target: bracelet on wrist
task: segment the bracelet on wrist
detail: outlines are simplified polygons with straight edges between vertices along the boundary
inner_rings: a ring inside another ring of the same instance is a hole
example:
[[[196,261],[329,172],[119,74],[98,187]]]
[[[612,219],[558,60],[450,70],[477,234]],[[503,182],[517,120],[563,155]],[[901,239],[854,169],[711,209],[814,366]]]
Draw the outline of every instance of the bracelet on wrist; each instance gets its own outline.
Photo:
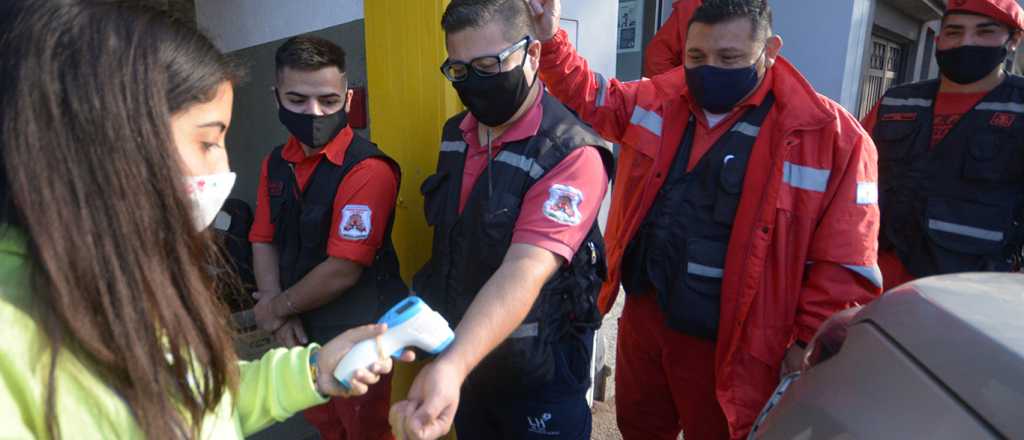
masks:
[[[310,374],[314,389],[322,398],[328,398],[320,390],[318,385],[319,367],[318,363],[320,352],[320,347],[314,347],[310,349],[309,364]]]
[[[287,311],[291,315],[298,315],[297,309],[295,307],[291,299],[291,296],[287,290],[284,294],[284,298],[286,302]]]

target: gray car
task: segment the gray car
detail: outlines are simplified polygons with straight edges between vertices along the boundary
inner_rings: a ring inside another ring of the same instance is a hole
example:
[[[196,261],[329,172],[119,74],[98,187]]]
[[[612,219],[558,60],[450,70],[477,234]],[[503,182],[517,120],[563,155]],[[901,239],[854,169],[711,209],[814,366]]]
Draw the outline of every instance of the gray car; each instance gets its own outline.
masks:
[[[838,314],[822,325],[812,343],[802,371],[784,378],[754,427],[750,439],[1024,439],[1024,274],[955,274],[923,279],[895,288],[870,305]]]

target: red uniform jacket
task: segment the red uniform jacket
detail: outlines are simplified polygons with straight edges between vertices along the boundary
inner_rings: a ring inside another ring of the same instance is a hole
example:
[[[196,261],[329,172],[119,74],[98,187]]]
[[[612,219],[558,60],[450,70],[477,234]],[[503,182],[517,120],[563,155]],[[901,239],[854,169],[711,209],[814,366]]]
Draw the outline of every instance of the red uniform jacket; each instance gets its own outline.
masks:
[[[795,339],[808,341],[822,321],[838,310],[871,301],[881,293],[882,279],[876,262],[879,219],[877,200],[877,150],[858,122],[837,104],[816,93],[796,69],[780,56],[773,66],[772,90],[777,100],[763,125],[754,147],[728,249],[722,291],[720,324],[716,353],[716,392],[734,438],[743,438],[776,385],[785,351]],[[540,75],[553,93],[603,136],[621,145],[606,235],[609,275],[598,302],[603,312],[608,312],[619,291],[622,254],[650,209],[669,169],[692,111],[681,67],[652,79],[623,83],[592,72],[562,31],[543,46]]]
[[[673,12],[658,31],[645,49],[644,60],[644,76],[651,77],[659,75],[683,64],[683,55],[689,22],[693,16],[695,11],[701,4],[701,0],[677,0],[673,5]]]

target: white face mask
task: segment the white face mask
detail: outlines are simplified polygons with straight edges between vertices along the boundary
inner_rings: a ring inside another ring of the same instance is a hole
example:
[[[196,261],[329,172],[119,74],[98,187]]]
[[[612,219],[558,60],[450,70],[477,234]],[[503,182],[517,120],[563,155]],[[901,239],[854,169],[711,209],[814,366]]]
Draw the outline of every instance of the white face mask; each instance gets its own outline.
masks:
[[[192,204],[192,211],[196,230],[202,230],[208,227],[214,220],[231,192],[237,176],[232,172],[190,177],[186,177],[187,192]]]

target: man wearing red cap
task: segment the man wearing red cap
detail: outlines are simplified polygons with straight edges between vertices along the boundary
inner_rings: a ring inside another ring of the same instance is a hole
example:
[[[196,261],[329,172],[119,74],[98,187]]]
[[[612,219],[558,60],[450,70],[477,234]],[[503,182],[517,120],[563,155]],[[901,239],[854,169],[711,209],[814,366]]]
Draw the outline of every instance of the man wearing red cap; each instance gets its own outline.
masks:
[[[879,148],[879,197],[882,216],[879,259],[887,289],[917,278],[946,273],[973,271],[1019,271],[1024,240],[1024,80],[1003,70],[1006,57],[1018,47],[1024,27],[1024,12],[1014,0],[951,0],[942,22],[935,51],[942,78],[891,88],[863,123]]]

